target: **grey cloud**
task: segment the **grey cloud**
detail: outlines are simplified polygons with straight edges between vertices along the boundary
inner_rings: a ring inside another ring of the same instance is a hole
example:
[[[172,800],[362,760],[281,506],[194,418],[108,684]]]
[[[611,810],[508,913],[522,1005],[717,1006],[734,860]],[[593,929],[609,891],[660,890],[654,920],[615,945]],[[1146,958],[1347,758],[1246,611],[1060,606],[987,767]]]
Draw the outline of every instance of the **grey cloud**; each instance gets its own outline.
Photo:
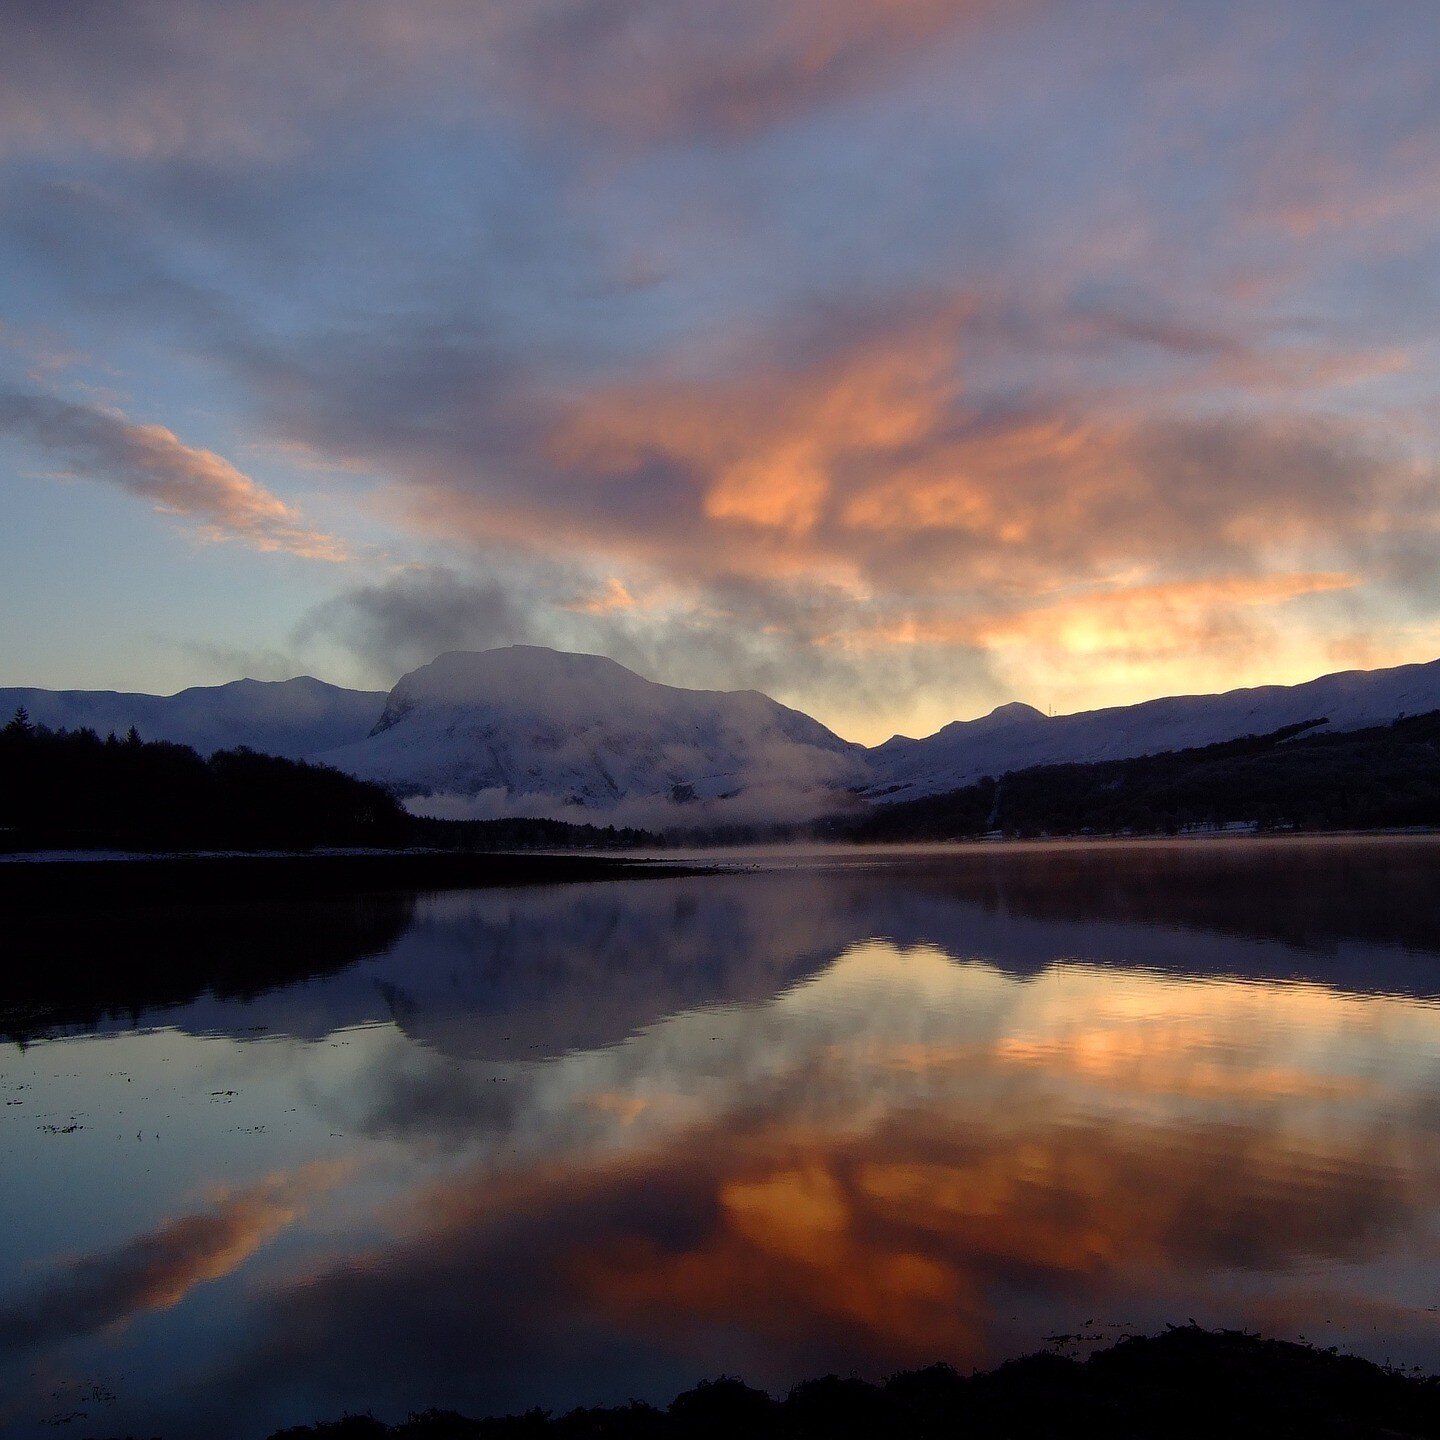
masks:
[[[356,458],[410,490],[414,521],[473,545],[518,545],[648,566],[704,588],[732,573],[811,572],[849,565],[877,590],[991,592],[1084,582],[1127,566],[1180,575],[1262,565],[1254,536],[1284,532],[1304,546],[1327,545],[1383,568],[1388,540],[1371,522],[1393,512],[1400,531],[1427,517],[1375,437],[1322,418],[1232,412],[1187,419],[1183,410],[1217,378],[1193,371],[1245,363],[1253,380],[1266,366],[1265,335],[1237,333],[1157,297],[1097,285],[1030,301],[897,288],[868,302],[805,301],[746,335],[712,335],[710,356],[665,341],[602,374],[582,316],[566,341],[545,324],[517,325],[485,286],[457,286],[449,261],[424,274],[378,322],[333,298],[301,305],[274,329],[198,280],[165,248],[154,220],[80,187],[49,188],[32,251],[62,236],[65,278],[93,303],[167,315],[189,345],[222,362],[258,398],[275,430],[328,454]],[[706,506],[728,468],[814,445],[826,493],[806,536],[715,516]],[[171,175],[170,221],[188,191],[212,196],[202,236],[243,273],[273,248],[301,250],[304,225],[272,218],[288,208],[261,192],[225,198],[236,180],[217,172]],[[925,513],[889,527],[855,524],[853,506],[890,516],[905,509],[885,491],[889,478],[940,480],[967,477],[992,519]],[[580,22],[563,3],[542,8],[533,23],[570,45],[582,29],[601,47],[669,27],[650,4],[617,0]],[[925,411],[903,434],[827,439],[831,406],[853,391],[876,407]],[[1190,374],[1192,389],[1146,405],[1143,376],[1128,397],[1105,366],[1134,365],[1136,350]],[[756,667],[770,641],[731,639],[729,664]],[[1048,431],[1069,439],[1077,459],[1025,445]],[[639,655],[647,643],[617,618],[613,643]],[[1030,378],[999,389],[985,377],[1007,370]],[[550,258],[561,273],[569,239]],[[118,222],[118,261],[108,238]]]
[[[346,590],[308,612],[293,636],[300,649],[321,638],[336,641],[354,653],[385,684],[447,649],[483,649],[521,642],[603,654],[655,681],[692,688],[755,689],[821,716],[883,705],[938,685],[948,692],[1005,698],[989,660],[978,648],[957,644],[884,653],[852,653],[840,641],[874,620],[873,608],[819,585],[784,586],[728,575],[662,602],[596,613],[579,612],[570,603],[588,587],[584,576],[544,566],[502,578],[470,575],[446,566],[413,566],[381,582]]]
[[[305,146],[317,128],[397,105],[474,113],[500,102],[540,124],[563,116],[630,141],[747,134],[827,102],[863,93],[949,39],[1016,14],[1015,0],[920,0],[900,8],[860,0],[741,0],[722,17],[693,0],[415,0],[401,6],[366,0],[233,0],[221,7],[194,0],[20,0],[10,6],[0,64],[0,146],[41,151],[78,147],[125,155],[201,154],[250,158]]]
[[[984,659],[960,640],[855,660],[845,638],[914,615],[989,613],[1137,575],[1152,583],[1294,565],[1357,572],[1355,605],[1429,600],[1425,548],[1438,520],[1433,475],[1417,475],[1389,445],[1386,415],[1339,398],[1295,354],[1327,351],[1323,328],[1297,347],[1297,308],[1331,316],[1331,358],[1354,359],[1350,289],[1242,293],[1255,245],[1236,225],[1257,157],[1238,146],[1203,190],[1192,189],[1193,156],[1168,153],[1182,122],[1224,119],[1233,138],[1265,143],[1306,119],[1257,111],[1242,6],[1211,4],[1134,29],[1048,20],[1006,58],[1061,83],[1012,110],[982,63],[952,67],[974,95],[898,86],[883,104],[819,117],[816,109],[878,89],[1017,8],[956,0],[880,6],[848,0],[734,0],[723,26],[693,0],[241,1],[219,8],[188,0],[18,4],[0,67],[0,144],[20,159],[1,199],[22,289],[34,272],[47,304],[174,343],[230,382],[279,438],[357,463],[402,497],[406,522],[459,553],[454,580],[389,582],[342,597],[301,626],[364,653],[384,679],[448,646],[528,640],[602,651],[662,680],[757,687],[809,708],[940,685],[1002,700]],[[596,575],[658,576],[674,603],[591,617],[565,612],[570,558]],[[1297,8],[1292,81],[1351,53],[1337,7],[1311,28]],[[737,471],[766,503],[797,473],[818,492],[774,524],[747,514]],[[535,579],[462,575],[478,554],[551,558]],[[1175,82],[1108,110],[1094,87],[1119,73]],[[1398,51],[1414,21],[1384,27],[1374,53]],[[1328,251],[1286,240],[1323,282]],[[1378,191],[1397,175],[1371,137]],[[1385,136],[1390,96],[1360,112]],[[607,286],[619,274],[656,274],[661,286]],[[1064,78],[1047,67],[1068,36]],[[856,177],[885,168],[894,188]]]
[[[336,639],[383,675],[392,679],[450,649],[481,649],[536,640],[534,609],[498,581],[468,580],[445,566],[411,567],[384,582],[353,588],[315,607],[301,621],[294,638],[302,645],[321,637]]]

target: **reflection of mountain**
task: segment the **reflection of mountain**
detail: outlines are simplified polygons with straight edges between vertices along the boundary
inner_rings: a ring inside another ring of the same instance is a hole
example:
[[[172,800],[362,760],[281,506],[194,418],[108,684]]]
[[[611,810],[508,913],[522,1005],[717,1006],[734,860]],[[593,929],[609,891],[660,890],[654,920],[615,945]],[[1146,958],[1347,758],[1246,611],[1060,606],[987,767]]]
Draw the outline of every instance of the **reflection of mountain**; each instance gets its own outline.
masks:
[[[1440,881],[1440,837],[1405,837],[1045,844],[959,847],[918,856],[906,865],[902,884],[877,886],[872,931],[901,943],[932,942],[958,954],[980,954],[1019,970],[1064,957],[1137,963],[1203,974],[1301,976],[1358,990],[1381,989],[1420,995],[1440,994],[1440,971],[1431,957],[1440,956],[1440,907],[1433,901]],[[1045,922],[1045,928],[1014,925],[1021,919]]]
[[[679,1010],[761,1000],[819,969],[856,942],[879,936],[902,946],[929,944],[1024,975],[1069,958],[1203,975],[1303,976],[1345,988],[1425,995],[1440,992],[1440,914],[1431,900],[1440,864],[1440,840],[1408,839],[977,847],[774,871],[321,902],[91,911],[17,941],[16,954],[34,957],[11,975],[10,1029],[83,1020],[199,1001],[167,1014],[167,1022],[192,1030],[320,1035],[348,1025],[392,1021],[421,1042],[457,1054],[524,1059],[611,1044]],[[21,974],[41,977],[34,1016],[26,1022],[14,1007],[34,986]]]
[[[0,1038],[21,1039],[127,1016],[133,1024],[143,1014],[185,1006],[208,994],[223,1002],[245,1001],[308,978],[334,973],[390,947],[410,923],[414,898],[403,894],[382,894],[357,898],[193,904],[111,904],[29,910],[16,906],[7,917],[7,963],[0,971]]]
[[[980,850],[871,868],[712,876],[573,890],[456,894],[423,901],[412,928],[374,970],[395,1020],[412,1036],[451,1052],[523,1059],[612,1043],[677,1010],[761,1000],[821,967],[848,947],[875,935],[905,946],[928,944],[1023,974],[1069,959],[1140,965],[1205,975],[1306,976],[1353,989],[1377,988],[1415,994],[1440,993],[1440,973],[1412,951],[1440,952],[1440,916],[1429,900],[1440,864],[1440,843],[1408,840],[1388,844],[1206,845]]]
[[[456,1053],[525,1059],[611,1044],[680,1010],[761,1001],[829,962],[850,937],[849,916],[833,907],[833,891],[824,877],[771,875],[702,878],[529,892],[473,892],[431,897],[421,903],[414,924],[384,961],[384,993],[394,1019],[414,1040]]]

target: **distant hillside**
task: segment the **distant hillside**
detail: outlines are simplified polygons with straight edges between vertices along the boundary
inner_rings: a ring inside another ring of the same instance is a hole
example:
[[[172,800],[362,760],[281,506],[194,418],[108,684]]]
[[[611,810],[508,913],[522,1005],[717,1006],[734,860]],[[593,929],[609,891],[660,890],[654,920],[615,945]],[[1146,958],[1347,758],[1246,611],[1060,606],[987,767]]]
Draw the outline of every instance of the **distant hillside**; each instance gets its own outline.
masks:
[[[260,752],[300,759],[363,737],[375,725],[385,701],[385,693],[347,690],[306,676],[272,683],[247,679],[216,686],[191,688],[170,696],[104,691],[54,691],[25,687],[0,688],[0,724],[22,706],[35,723],[53,729],[94,729],[102,738],[112,732],[123,737],[133,726],[145,740],[162,740],[191,746],[202,754],[244,746]]]
[[[868,752],[871,779],[866,797],[886,803],[949,792],[987,777],[1044,765],[1118,760],[1204,746],[1246,736],[1263,735],[1307,721],[1322,720],[1330,730],[1354,730],[1440,709],[1440,660],[1436,661],[1387,669],[1338,673],[1293,686],[1270,686],[1210,695],[1167,697],[1133,705],[1051,717],[1026,705],[1007,705],[978,720],[954,722],[925,739],[894,738]]]
[[[864,841],[926,841],[973,837],[995,832],[1020,836],[1177,832],[1193,828],[1237,825],[1322,830],[1440,825],[1440,710],[1380,726],[1346,732],[1319,731],[1316,721],[1298,722],[1267,735],[1119,761],[1033,767],[1011,772],[939,795],[883,806],[842,830],[846,838]]]

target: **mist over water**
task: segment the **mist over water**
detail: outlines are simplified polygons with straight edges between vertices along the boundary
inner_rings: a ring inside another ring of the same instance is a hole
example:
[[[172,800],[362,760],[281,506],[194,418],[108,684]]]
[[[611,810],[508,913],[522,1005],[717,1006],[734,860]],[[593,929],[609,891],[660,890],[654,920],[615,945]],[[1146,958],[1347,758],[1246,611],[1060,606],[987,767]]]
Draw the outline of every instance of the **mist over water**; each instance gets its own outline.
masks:
[[[737,873],[540,888],[30,916],[17,931],[21,961],[0,995],[0,1226],[0,1422],[17,1436],[73,1433],[261,1436],[280,1425],[370,1409],[388,1419],[434,1405],[475,1413],[657,1399],[724,1371],[776,1390],[828,1370],[872,1375],[943,1359],[968,1370],[1070,1335],[1081,1345],[1172,1322],[1241,1325],[1440,1369],[1440,841],[1411,839],[1037,846],[729,858]]]

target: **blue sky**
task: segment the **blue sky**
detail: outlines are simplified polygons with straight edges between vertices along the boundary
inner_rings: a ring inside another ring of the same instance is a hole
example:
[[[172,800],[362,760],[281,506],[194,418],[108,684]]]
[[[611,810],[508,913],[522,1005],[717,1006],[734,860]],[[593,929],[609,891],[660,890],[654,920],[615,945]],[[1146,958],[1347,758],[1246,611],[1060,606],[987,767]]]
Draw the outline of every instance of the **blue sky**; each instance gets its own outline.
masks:
[[[978,0],[409,0],[15,0],[0,6],[0,254],[0,683],[153,689],[302,672],[378,686],[442,648],[536,641],[599,651],[674,683],[761,687],[863,740],[924,730],[1016,697],[1061,710],[1434,657],[1440,650],[1435,337],[1440,285],[1440,30],[1425,2]]]

